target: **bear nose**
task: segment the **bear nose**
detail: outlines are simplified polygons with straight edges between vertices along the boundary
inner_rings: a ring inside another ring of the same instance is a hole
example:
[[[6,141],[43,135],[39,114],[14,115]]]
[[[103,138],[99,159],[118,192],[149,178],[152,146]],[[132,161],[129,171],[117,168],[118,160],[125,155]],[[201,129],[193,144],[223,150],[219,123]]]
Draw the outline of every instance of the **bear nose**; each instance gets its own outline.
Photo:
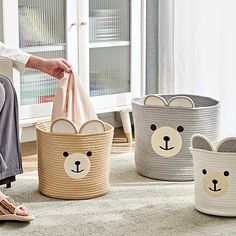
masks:
[[[219,182],[215,179],[213,180],[212,181],[213,184],[217,184]]]
[[[80,165],[80,161],[75,161],[75,165],[79,166]]]
[[[163,137],[164,141],[169,141],[171,139],[167,136],[165,136]]]

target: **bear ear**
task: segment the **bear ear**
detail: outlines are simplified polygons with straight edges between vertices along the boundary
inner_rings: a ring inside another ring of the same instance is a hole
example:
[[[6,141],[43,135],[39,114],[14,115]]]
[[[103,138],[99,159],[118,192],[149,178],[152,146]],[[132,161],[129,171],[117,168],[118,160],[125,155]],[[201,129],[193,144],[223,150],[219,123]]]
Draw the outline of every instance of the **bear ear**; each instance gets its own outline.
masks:
[[[79,133],[82,134],[90,134],[101,133],[106,131],[106,127],[103,121],[102,121],[98,119],[94,120],[90,120],[84,123],[80,128]]]
[[[212,144],[210,140],[208,140],[205,136],[198,134],[194,135],[193,135],[191,139],[191,144],[193,149],[200,149],[209,151],[213,151],[213,149],[214,149]]]
[[[229,137],[222,140],[222,141],[217,144],[216,149],[217,152],[221,152],[236,153],[236,137]]]
[[[186,96],[177,96],[173,97],[169,100],[168,105],[172,107],[177,107],[190,108],[194,108],[195,106],[195,105],[192,99]]]
[[[50,131],[54,133],[60,133],[69,134],[73,134],[78,133],[78,131],[75,124],[71,121],[65,118],[57,118],[59,119],[55,119],[51,124]]]
[[[144,100],[144,105],[157,106],[166,106],[167,104],[165,100],[165,99],[160,96],[156,95],[147,95]]]

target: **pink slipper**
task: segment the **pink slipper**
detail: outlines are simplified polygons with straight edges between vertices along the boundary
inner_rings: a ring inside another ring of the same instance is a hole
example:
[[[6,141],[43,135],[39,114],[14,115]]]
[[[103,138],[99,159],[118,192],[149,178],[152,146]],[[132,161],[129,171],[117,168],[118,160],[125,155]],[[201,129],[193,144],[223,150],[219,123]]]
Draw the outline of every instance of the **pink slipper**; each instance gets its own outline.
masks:
[[[11,197],[7,196],[0,200],[0,221],[32,221],[34,218],[34,216],[30,214],[26,215],[28,216],[17,215],[17,212],[21,209],[23,208],[26,209],[23,205],[21,205],[13,200]],[[11,204],[8,203],[10,202]]]

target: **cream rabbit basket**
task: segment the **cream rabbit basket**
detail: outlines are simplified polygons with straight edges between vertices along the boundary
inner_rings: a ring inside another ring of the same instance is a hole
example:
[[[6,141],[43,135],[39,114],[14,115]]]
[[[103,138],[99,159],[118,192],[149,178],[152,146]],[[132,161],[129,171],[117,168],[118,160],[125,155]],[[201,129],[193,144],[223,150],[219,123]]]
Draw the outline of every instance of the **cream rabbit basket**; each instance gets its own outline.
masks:
[[[109,189],[109,174],[110,170],[109,165],[109,157],[113,135],[113,127],[107,123],[97,120],[91,120],[82,125],[79,131],[72,122],[64,118],[60,118],[51,123],[52,122],[44,122],[36,124],[37,136],[38,166],[39,184],[39,191],[45,195],[56,198],[67,199],[88,199],[97,197],[106,194]]]

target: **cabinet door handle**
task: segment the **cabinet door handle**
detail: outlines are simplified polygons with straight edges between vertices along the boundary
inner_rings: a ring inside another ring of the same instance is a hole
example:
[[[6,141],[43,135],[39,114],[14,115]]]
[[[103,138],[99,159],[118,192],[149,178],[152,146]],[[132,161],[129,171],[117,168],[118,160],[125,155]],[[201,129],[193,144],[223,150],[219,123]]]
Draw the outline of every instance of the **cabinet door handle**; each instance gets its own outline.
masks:
[[[80,26],[86,26],[87,24],[87,22],[82,22],[81,21]]]
[[[77,26],[77,23],[75,22],[71,24],[71,27]]]
[[[77,22],[75,22],[71,24],[69,28],[70,31],[72,27],[77,27]]]

